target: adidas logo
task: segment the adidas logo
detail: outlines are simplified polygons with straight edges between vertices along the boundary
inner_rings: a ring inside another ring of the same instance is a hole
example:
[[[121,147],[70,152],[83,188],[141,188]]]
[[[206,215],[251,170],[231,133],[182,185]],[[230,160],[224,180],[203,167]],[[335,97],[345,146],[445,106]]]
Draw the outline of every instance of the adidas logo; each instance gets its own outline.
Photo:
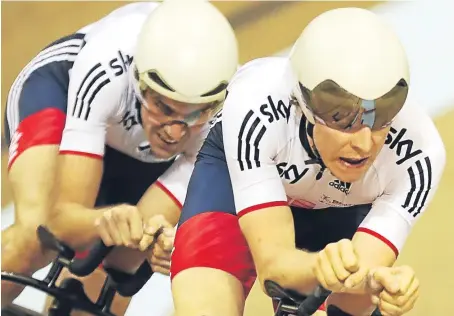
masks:
[[[347,182],[344,182],[336,179],[336,180],[333,181],[329,183],[329,185],[346,194],[347,195],[350,193],[351,183]]]

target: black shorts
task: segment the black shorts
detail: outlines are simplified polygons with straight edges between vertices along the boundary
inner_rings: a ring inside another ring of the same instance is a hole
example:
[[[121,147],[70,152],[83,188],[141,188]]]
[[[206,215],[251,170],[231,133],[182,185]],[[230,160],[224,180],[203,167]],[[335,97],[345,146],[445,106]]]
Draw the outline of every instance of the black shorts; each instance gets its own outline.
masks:
[[[208,267],[222,270],[233,275],[242,283],[247,296],[256,278],[256,273],[252,257],[245,239],[241,231],[236,213],[231,183],[224,153],[222,138],[222,123],[217,123],[210,132],[199,153],[195,168],[190,181],[187,195],[178,227],[172,259],[171,274],[172,278],[182,271],[194,267]],[[318,251],[322,249],[328,244],[344,238],[351,239],[360,224],[370,210],[371,204],[342,208],[330,208],[319,210],[291,207],[296,232],[295,239],[297,247],[311,251]]]

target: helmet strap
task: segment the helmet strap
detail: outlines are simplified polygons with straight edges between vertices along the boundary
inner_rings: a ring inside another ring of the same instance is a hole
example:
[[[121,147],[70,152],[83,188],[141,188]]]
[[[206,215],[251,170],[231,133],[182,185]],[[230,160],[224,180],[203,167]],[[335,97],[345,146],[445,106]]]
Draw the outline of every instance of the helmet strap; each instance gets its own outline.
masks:
[[[309,155],[311,159],[304,162],[309,165],[312,164],[319,164],[321,168],[319,172],[316,177],[316,180],[320,180],[326,167],[315,145],[315,142],[313,136],[314,124],[311,123],[303,114],[301,119],[299,131],[300,141],[303,147]]]

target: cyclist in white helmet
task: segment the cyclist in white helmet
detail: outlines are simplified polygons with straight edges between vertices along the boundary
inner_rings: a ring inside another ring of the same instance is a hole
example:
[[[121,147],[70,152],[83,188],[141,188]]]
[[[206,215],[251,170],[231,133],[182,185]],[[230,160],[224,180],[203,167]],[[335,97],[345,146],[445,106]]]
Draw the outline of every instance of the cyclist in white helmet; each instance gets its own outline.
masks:
[[[219,113],[226,95],[226,88],[238,65],[237,43],[233,30],[225,17],[207,1],[185,1],[169,0],[162,3],[137,3],[122,7],[101,20],[51,44],[39,53],[23,70],[11,88],[7,108],[7,133],[10,143],[9,174],[15,197],[16,223],[2,233],[2,271],[30,274],[47,264],[51,258],[39,245],[35,232],[38,225],[46,225],[58,238],[79,251],[86,249],[100,237],[106,245],[130,247],[112,252],[106,263],[131,274],[147,257],[155,271],[168,274],[170,253],[173,245],[173,228],[178,220],[196,153],[208,131],[210,121]],[[105,274],[100,270],[87,279],[88,293],[97,297]],[[8,304],[22,290],[2,281],[2,304]],[[159,243],[149,250],[154,234],[161,227],[166,228]],[[113,313],[124,314],[126,303],[118,298]]]
[[[211,129],[198,155],[179,222],[172,257],[171,276],[176,315],[195,316],[224,316],[242,315],[245,300],[257,275],[262,285],[267,279],[302,294],[309,294],[318,284],[334,292],[327,301],[327,315],[369,315],[377,304],[383,315],[402,315],[412,309],[418,296],[419,282],[411,267],[393,266],[414,224],[423,214],[437,189],[445,164],[444,145],[431,119],[416,106],[406,101],[410,82],[408,58],[397,36],[390,27],[371,11],[355,8],[344,8],[329,11],[317,17],[304,29],[288,58],[273,57],[254,60],[241,67],[230,83],[222,117]]]

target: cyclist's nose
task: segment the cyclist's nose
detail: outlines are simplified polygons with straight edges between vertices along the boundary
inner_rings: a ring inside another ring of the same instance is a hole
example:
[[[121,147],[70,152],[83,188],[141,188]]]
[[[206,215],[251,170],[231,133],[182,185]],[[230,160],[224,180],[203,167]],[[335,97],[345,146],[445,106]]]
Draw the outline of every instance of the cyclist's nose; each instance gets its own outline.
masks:
[[[173,124],[169,125],[166,125],[164,128],[165,138],[170,141],[180,142],[186,135],[188,131],[186,125],[184,124]]]
[[[373,146],[372,133],[371,129],[368,127],[362,127],[360,130],[354,133],[353,134],[351,138],[351,143],[352,147],[359,151],[363,154],[367,154],[371,151]]]

